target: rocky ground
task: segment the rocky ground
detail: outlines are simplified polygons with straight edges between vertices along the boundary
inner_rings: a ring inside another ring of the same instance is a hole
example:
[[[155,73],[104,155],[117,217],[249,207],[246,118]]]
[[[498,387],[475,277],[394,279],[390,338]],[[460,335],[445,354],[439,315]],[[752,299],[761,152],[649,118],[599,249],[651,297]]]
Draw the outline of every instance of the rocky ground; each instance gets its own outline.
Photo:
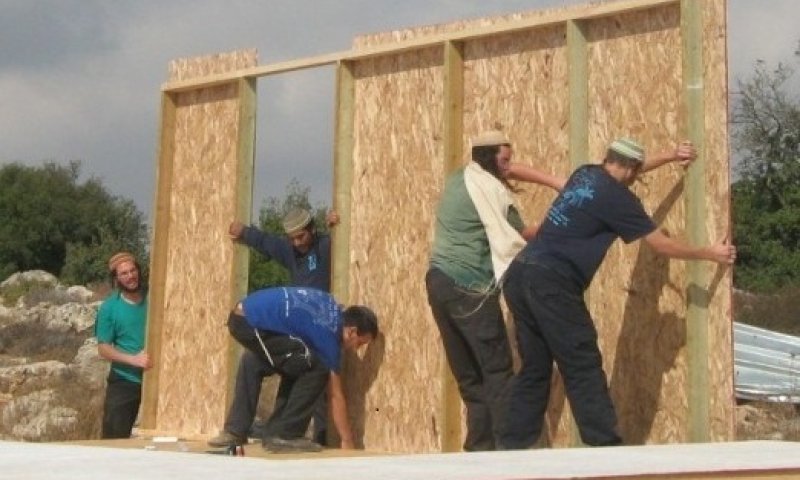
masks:
[[[83,287],[69,287],[60,285],[55,277],[44,272],[32,271],[13,275],[0,284],[0,440],[53,441],[99,438],[105,380],[109,364],[97,356],[96,342],[92,334],[96,311],[100,302],[93,292]],[[800,441],[800,416],[793,405],[750,402],[736,407],[737,440],[763,439]],[[272,397],[269,385],[265,387],[264,397]]]
[[[96,343],[91,333],[98,304],[91,291],[82,287],[67,287],[59,285],[56,278],[46,272],[34,271],[15,275],[0,283],[0,381],[0,439],[38,441],[95,438],[99,436],[100,418],[103,390],[109,364],[98,357]]]

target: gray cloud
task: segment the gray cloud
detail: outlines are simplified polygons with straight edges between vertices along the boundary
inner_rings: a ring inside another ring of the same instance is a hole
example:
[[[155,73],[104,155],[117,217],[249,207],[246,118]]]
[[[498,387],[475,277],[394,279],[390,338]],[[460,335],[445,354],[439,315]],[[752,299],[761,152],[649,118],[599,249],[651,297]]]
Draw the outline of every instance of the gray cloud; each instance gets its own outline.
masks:
[[[62,163],[82,159],[85,176],[98,176],[112,192],[133,199],[145,214],[151,215],[154,185],[160,85],[165,81],[168,62],[173,59],[257,47],[261,64],[346,50],[356,35],[483,16],[582,3],[573,1],[383,0],[309,0],[281,1],[232,0],[224,2],[205,0],[111,2],[96,0],[0,1],[0,163],[14,161],[37,165],[47,159]],[[327,67],[259,80],[255,211],[265,195],[282,196],[287,182],[294,177],[312,188],[313,200],[330,203],[332,167],[333,69]],[[747,77],[757,57],[772,63],[791,60],[800,36],[795,22],[800,16],[800,3],[793,0],[729,0],[729,65],[731,79]]]

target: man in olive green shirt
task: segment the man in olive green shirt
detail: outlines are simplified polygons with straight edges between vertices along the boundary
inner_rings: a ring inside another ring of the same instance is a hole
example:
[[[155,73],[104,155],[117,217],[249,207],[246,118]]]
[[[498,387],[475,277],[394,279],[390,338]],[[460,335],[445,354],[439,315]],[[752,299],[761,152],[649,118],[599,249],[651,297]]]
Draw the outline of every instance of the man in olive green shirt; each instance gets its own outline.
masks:
[[[500,131],[487,131],[472,139],[472,161],[448,177],[437,211],[435,231],[429,270],[426,276],[426,286],[430,306],[442,339],[448,363],[459,385],[459,391],[467,411],[467,436],[463,447],[465,451],[494,450],[498,436],[512,372],[512,356],[499,300],[500,289],[505,268],[514,256],[524,245],[524,239],[534,236],[536,227],[525,229],[506,181],[512,179],[544,184],[558,190],[563,186],[564,180],[543,173],[530,167],[510,162],[512,154],[510,143]]]

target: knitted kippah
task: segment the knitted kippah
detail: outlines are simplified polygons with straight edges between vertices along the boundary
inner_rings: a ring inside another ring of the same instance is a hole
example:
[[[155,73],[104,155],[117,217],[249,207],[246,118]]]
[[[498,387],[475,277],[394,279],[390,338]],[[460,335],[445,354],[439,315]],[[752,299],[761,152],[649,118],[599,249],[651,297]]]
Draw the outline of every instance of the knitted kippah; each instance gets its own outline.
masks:
[[[117,267],[122,263],[126,261],[135,262],[135,257],[131,253],[125,252],[120,252],[115,254],[108,260],[108,264],[109,272],[113,273]]]
[[[610,146],[609,149],[630,159],[636,160],[640,162],[644,161],[644,149],[639,143],[629,138],[620,138],[613,141]]]
[[[485,131],[472,138],[471,143],[472,147],[491,146],[506,145],[510,145],[510,142],[503,132],[496,130],[488,130],[490,131]]]
[[[283,218],[282,224],[286,233],[290,235],[308,226],[312,219],[310,212],[304,209],[298,209],[291,209]]]

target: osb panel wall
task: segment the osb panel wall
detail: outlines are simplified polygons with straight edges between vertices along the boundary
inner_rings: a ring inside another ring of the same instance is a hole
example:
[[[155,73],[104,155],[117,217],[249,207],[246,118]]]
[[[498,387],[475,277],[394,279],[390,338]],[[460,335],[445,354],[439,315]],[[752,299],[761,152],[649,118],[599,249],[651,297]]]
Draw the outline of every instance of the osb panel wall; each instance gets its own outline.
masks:
[[[239,114],[236,84],[176,93],[174,154],[172,161],[172,182],[168,189],[169,217],[166,257],[153,260],[166,263],[164,286],[164,305],[159,306],[162,332],[159,370],[156,430],[191,435],[211,435],[222,427],[225,415],[229,336],[224,325],[233,300],[230,290],[234,247],[227,234],[227,226],[236,213],[237,153]],[[255,66],[257,62],[255,49],[214,56],[176,61],[170,64],[170,80],[181,80]]]
[[[569,112],[568,66],[564,24],[538,29],[535,34],[523,33],[504,35],[466,43],[464,49],[464,151],[469,152],[468,138],[486,129],[499,128],[506,132],[513,143],[514,161],[531,165],[540,170],[564,177],[570,174],[570,164],[567,158],[568,137],[566,128]],[[526,223],[540,222],[557,192],[549,188],[518,182],[516,197]],[[569,425],[561,389],[556,387],[548,420],[548,433],[566,432]],[[513,338],[513,322],[507,313],[510,334]],[[550,426],[561,422],[562,428]],[[466,434],[466,425],[461,432]]]
[[[686,299],[685,290],[687,283],[685,263],[664,259],[639,242],[629,245],[616,241],[589,292],[591,311],[597,326],[612,394],[617,409],[620,431],[627,442],[635,444],[687,441]],[[676,5],[600,19],[590,23],[587,30],[589,46],[589,150],[594,160],[601,158],[610,140],[623,135],[638,138],[649,152],[674,148],[684,123],[682,103],[680,8]],[[645,175],[633,188],[656,221],[672,235],[681,236],[685,229],[683,169],[668,165]]]
[[[367,397],[365,440],[372,446],[399,451],[427,451],[437,448],[433,430],[440,387],[439,362],[441,347],[427,305],[422,278],[427,264],[437,193],[444,178],[435,175],[407,182],[404,171],[396,171],[398,155],[407,148],[427,148],[430,140],[419,135],[419,128],[439,129],[439,121],[423,108],[403,126],[397,125],[406,118],[393,113],[399,100],[393,94],[404,89],[416,93],[404,102],[420,100],[438,112],[442,99],[435,96],[442,77],[431,74],[420,84],[424,69],[393,73],[392,85],[374,86],[392,94],[382,97],[382,109],[358,96],[369,77],[357,80],[357,114],[352,252],[351,301],[368,303],[383,313],[386,351]],[[609,382],[618,411],[621,431],[628,444],[687,441],[686,289],[688,282],[685,263],[658,258],[644,246],[615,244],[587,296],[596,321]],[[599,162],[609,141],[621,134],[640,139],[650,152],[672,148],[685,132],[679,5],[675,4],[587,21],[589,93],[589,162]],[[564,24],[537,28],[524,34],[508,34],[464,43],[464,148],[470,135],[485,128],[502,127],[514,141],[515,159],[556,174],[568,175],[568,119],[569,105]],[[705,2],[706,123],[708,218],[709,237],[728,224],[728,180],[725,89],[724,0]],[[724,440],[732,437],[732,355],[730,323],[729,273],[720,270],[709,308],[710,398],[711,439]],[[683,239],[686,226],[684,170],[671,164],[647,175],[634,189],[642,197],[646,208],[669,233]],[[555,381],[548,421],[550,428],[545,443],[562,446],[577,442],[560,382]],[[363,47],[500,21],[499,17],[360,37],[353,44]],[[517,195],[526,220],[540,220],[554,195],[541,187],[527,186]],[[413,167],[437,174],[442,159],[433,157]],[[399,407],[398,420],[378,413],[382,403]],[[414,230],[419,235],[410,243],[402,233]],[[383,285],[391,285],[389,294],[376,295]],[[506,19],[546,13],[535,12],[502,17]],[[405,392],[407,385],[417,385],[412,396]],[[388,214],[375,224],[379,209]],[[398,231],[386,220],[403,223]],[[584,7],[564,9],[579,14]],[[372,424],[388,433],[370,431]],[[379,172],[400,177],[375,177]],[[408,211],[398,203],[409,201]],[[380,63],[372,59],[359,65]]]
[[[438,449],[438,428],[435,414],[439,406],[440,360],[435,325],[429,315],[424,284],[434,214],[443,176],[441,132],[442,126],[441,47],[412,53],[388,56],[358,63],[354,71],[355,83],[354,155],[351,218],[350,301],[372,306],[378,315],[382,338],[369,347],[367,358],[347,357],[347,384],[348,402],[358,435],[369,449],[408,452],[434,451]]]
[[[703,2],[703,17],[704,66],[705,141],[707,162],[706,175],[707,216],[705,223],[708,238],[712,241],[718,241],[730,233],[730,183],[728,163],[729,151],[727,132],[728,92],[727,88],[726,23],[727,14],[724,1]],[[710,279],[711,304],[708,309],[709,319],[709,352],[715,352],[709,358],[709,384],[714,386],[708,393],[710,405],[710,440],[715,441],[731,440],[734,436],[733,381],[733,343],[731,323],[732,316],[731,305],[732,280],[730,269],[715,268]]]

